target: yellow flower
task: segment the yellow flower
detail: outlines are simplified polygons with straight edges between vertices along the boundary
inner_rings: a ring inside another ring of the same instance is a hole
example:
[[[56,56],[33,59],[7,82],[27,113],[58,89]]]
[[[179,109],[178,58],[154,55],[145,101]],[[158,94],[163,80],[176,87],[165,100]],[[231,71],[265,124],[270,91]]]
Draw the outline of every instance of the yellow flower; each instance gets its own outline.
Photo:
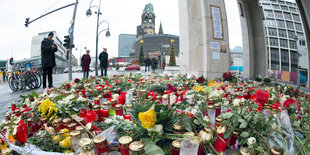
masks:
[[[72,154],[73,153],[72,150],[66,150],[62,153],[68,154]]]
[[[70,134],[68,129],[62,129],[61,131],[60,129],[61,136],[64,137],[70,137]]]
[[[58,136],[54,136],[53,139],[54,142],[59,143],[60,139],[61,141],[61,136],[57,135]]]
[[[146,129],[152,128],[154,126],[157,119],[156,118],[156,114],[154,110],[151,109],[147,111],[142,113],[141,111],[138,116],[140,121],[141,121],[142,127]]]
[[[68,148],[71,147],[71,142],[70,138],[66,138],[60,142],[59,145],[64,148]]]
[[[15,143],[16,140],[14,138],[12,134],[9,134],[8,137],[9,142],[11,143]]]
[[[213,80],[209,80],[208,87],[212,87],[210,86],[214,85],[215,82]]]
[[[38,110],[41,114],[41,117],[46,118],[51,118],[57,114],[58,110],[59,109],[55,107],[55,104],[48,99],[44,100],[43,100],[39,106]]]

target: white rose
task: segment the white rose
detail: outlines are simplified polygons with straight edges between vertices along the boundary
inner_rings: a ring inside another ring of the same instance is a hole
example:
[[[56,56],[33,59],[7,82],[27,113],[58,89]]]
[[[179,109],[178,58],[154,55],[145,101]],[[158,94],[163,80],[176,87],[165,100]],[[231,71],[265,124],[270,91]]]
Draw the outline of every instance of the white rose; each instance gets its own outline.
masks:
[[[249,137],[251,138],[248,138],[247,144],[250,145],[252,145],[256,143],[256,139],[253,137]]]
[[[196,109],[192,109],[191,112],[193,114],[195,114],[199,111]]]
[[[209,116],[204,116],[203,119],[205,122],[210,122],[209,118],[207,117]]]
[[[76,90],[75,89],[71,89],[70,93],[71,91],[71,93],[75,93]]]
[[[233,106],[238,107],[240,105],[240,101],[242,100],[238,99],[235,99],[233,102]]]
[[[228,106],[229,105],[229,101],[225,101],[224,104],[224,106]]]
[[[104,122],[107,124],[111,124],[112,123],[112,119],[108,118],[107,119],[106,118]]]

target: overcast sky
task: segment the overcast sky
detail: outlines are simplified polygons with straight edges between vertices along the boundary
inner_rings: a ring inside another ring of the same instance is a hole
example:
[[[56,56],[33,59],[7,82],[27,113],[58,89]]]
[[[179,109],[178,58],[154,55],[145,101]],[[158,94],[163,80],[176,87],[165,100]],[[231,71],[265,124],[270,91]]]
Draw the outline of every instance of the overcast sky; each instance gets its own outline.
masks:
[[[55,30],[58,34],[61,40],[63,40],[63,36],[68,34],[68,30],[72,16],[73,10],[73,6],[49,15],[30,24],[28,28],[24,27],[25,22],[25,18],[30,17],[30,20],[34,19],[42,14],[46,13],[62,6],[75,2],[75,0],[0,0],[0,28],[1,43],[0,52],[1,60],[6,59],[12,56],[16,59],[30,58],[31,38],[41,32],[51,31]],[[120,33],[132,34],[136,34],[136,26],[141,24],[141,15],[145,5],[150,2],[153,3],[154,9],[156,16],[156,33],[158,33],[159,25],[160,21],[162,21],[164,33],[179,35],[179,19],[178,0],[102,0],[101,9],[102,15],[99,20],[107,20],[110,24],[111,38],[106,38],[103,32],[99,37],[99,53],[103,47],[107,47],[110,57],[117,56],[118,52],[118,37]],[[96,21],[96,16],[94,13],[97,9],[93,7],[93,15],[88,18],[85,14],[91,0],[80,0],[78,7],[74,33],[75,38],[74,43],[78,49],[77,52],[74,48],[73,53],[78,59],[80,55],[80,47],[86,47],[91,50],[91,55],[95,57]],[[236,0],[225,0],[229,23],[229,30],[234,30],[229,32],[230,42],[230,47],[242,45],[241,32],[239,16]],[[108,27],[104,23],[100,26],[99,31]],[[100,0],[93,0],[93,5],[98,5]],[[82,54],[85,53],[83,49]]]

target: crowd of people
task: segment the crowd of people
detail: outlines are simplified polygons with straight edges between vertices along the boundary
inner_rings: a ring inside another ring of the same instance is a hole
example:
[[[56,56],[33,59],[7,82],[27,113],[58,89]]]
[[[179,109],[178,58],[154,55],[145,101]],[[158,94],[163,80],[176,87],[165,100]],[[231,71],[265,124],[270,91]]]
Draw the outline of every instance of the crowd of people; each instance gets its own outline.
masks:
[[[145,72],[150,72],[150,68],[151,68],[153,73],[154,71],[155,73],[156,69],[161,69],[165,70],[165,62],[164,60],[161,64],[160,62],[161,62],[158,57],[153,57],[151,60],[148,55],[144,62],[145,66]]]
[[[7,82],[8,81],[8,77],[9,75],[8,71],[3,69],[2,72],[2,80],[0,80],[2,82]]]

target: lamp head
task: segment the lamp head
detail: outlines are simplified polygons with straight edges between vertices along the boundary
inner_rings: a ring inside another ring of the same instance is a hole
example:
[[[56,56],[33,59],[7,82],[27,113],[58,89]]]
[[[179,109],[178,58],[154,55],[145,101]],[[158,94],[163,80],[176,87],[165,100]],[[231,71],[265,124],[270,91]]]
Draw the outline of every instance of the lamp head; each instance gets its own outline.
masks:
[[[92,15],[92,12],[90,8],[86,11],[86,16],[88,16],[88,17]]]
[[[108,39],[111,35],[109,30],[107,30],[106,35],[106,36]]]

